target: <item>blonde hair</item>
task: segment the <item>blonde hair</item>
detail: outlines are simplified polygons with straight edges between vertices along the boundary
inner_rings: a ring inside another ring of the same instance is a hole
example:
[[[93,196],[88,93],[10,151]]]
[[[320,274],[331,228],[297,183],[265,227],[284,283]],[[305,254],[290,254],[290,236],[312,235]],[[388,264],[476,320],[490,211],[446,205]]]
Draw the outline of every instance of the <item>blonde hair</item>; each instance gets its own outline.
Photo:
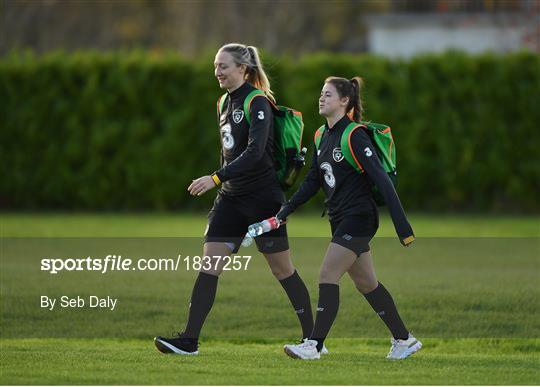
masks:
[[[252,84],[257,88],[263,91],[270,100],[275,103],[275,98],[273,92],[270,87],[270,83],[259,57],[258,49],[253,46],[248,46],[237,43],[232,43],[222,46],[218,51],[224,51],[231,54],[235,63],[238,65],[246,65],[246,71],[247,81]]]

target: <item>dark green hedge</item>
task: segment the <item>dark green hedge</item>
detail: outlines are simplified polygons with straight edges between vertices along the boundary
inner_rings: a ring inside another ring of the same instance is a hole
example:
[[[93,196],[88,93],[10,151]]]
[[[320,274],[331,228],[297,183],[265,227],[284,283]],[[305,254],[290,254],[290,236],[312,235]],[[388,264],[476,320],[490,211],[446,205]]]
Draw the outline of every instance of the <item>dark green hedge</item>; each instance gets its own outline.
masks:
[[[116,53],[85,52],[72,54],[56,53],[38,57],[20,52],[0,59],[0,160],[1,164],[0,207],[12,209],[69,209],[92,210],[175,209],[209,208],[214,195],[193,199],[185,191],[191,179],[216,170],[219,160],[219,142],[215,114],[215,101],[221,93],[213,76],[212,56],[190,61],[172,53],[161,54],[135,51]],[[399,181],[398,191],[406,208],[420,210],[539,211],[540,165],[538,154],[540,143],[540,55],[528,53],[470,56],[456,51],[440,55],[425,55],[405,62],[364,55],[316,54],[296,60],[264,57],[279,102],[303,111],[306,125],[305,142],[311,146],[312,133],[323,121],[317,114],[317,99],[324,79],[330,75],[364,77],[365,118],[392,126],[398,153]],[[320,201],[312,201],[311,208],[320,208]]]

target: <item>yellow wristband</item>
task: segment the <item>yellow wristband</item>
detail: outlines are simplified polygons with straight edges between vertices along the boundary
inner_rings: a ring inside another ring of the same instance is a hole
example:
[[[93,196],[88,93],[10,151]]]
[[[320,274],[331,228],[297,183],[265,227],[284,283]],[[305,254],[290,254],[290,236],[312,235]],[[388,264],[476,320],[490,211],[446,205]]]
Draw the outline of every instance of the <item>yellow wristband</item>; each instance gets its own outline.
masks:
[[[211,177],[213,180],[216,186],[218,186],[222,183],[221,182],[219,178],[216,174],[212,174],[214,175],[211,175]]]
[[[403,243],[406,245],[407,245],[411,243],[415,240],[415,237],[411,235],[412,236],[406,237],[408,238],[403,239]]]

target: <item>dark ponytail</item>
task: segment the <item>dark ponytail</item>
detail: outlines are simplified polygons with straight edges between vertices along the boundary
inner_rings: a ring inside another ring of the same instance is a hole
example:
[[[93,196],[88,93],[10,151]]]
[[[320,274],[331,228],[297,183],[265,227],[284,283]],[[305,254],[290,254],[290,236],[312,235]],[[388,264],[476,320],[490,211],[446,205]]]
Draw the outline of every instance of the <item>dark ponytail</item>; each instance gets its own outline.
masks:
[[[357,122],[361,121],[363,111],[362,106],[360,95],[360,91],[362,84],[362,79],[359,77],[353,77],[350,81],[353,89],[352,98],[350,98],[348,109],[347,108],[348,113],[352,115],[352,120]]]
[[[352,121],[361,122],[363,110],[360,93],[362,85],[362,79],[359,77],[354,77],[349,80],[349,79],[338,77],[328,77],[325,81],[325,83],[331,83],[336,89],[341,99],[342,98],[350,98],[346,109],[346,113]]]

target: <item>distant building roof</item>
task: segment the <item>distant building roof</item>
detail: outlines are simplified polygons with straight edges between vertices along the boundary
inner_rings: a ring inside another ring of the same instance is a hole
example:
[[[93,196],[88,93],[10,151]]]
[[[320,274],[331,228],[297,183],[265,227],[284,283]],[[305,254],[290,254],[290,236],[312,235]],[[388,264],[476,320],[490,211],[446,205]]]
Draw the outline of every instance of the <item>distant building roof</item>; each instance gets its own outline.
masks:
[[[424,25],[461,25],[464,23],[469,23],[489,25],[498,24],[508,24],[512,25],[522,22],[540,22],[540,14],[512,13],[396,13],[392,14],[371,14],[367,15],[362,19],[368,27],[388,26],[414,26],[420,23]]]
[[[525,48],[535,51],[540,51],[540,14],[510,13],[498,13],[458,14],[452,13],[440,14],[398,14],[370,15],[363,17],[368,33],[368,51],[387,56],[409,57],[420,52],[437,52],[452,48],[459,49],[474,53],[490,50],[498,52],[507,52]]]

